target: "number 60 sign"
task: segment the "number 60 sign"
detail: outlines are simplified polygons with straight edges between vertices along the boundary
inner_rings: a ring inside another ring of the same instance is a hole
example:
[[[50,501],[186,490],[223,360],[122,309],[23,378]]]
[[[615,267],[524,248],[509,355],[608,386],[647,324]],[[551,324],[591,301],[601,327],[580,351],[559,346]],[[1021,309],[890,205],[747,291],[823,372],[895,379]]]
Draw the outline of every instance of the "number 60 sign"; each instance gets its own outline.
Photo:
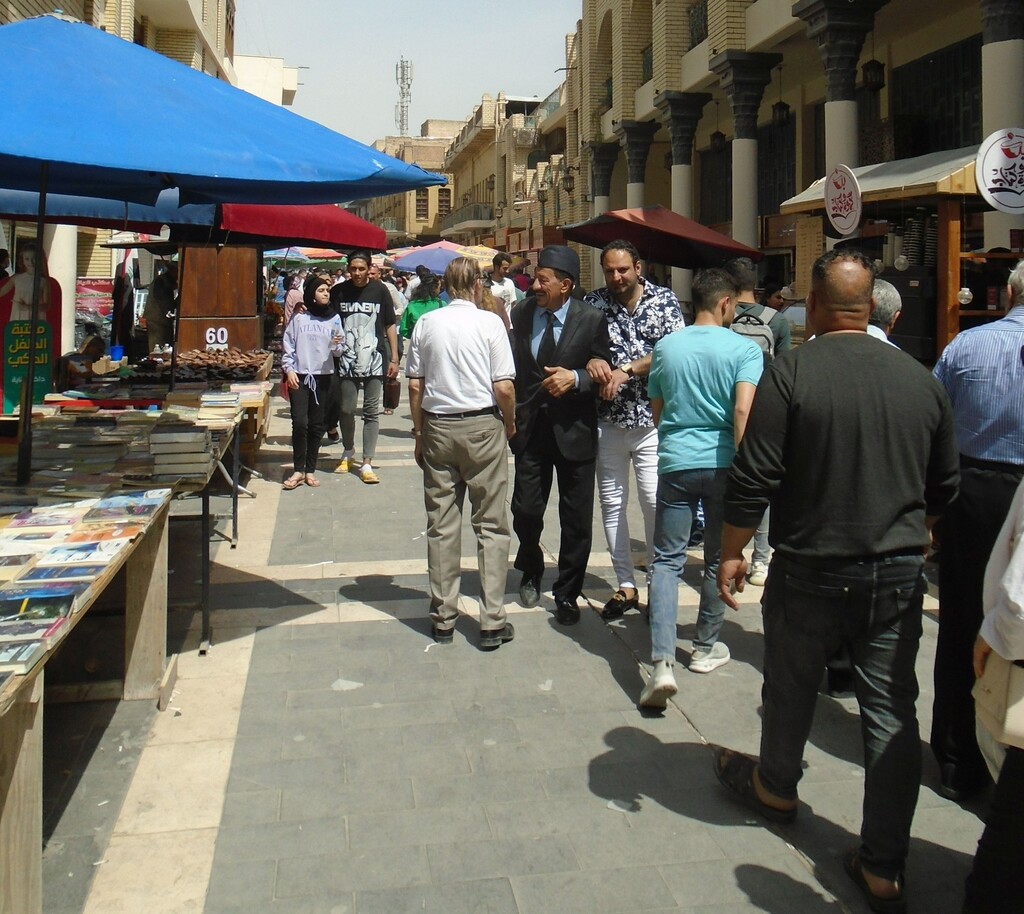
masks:
[[[205,332],[206,350],[218,350],[227,348],[228,340],[228,331],[226,327],[208,327]]]

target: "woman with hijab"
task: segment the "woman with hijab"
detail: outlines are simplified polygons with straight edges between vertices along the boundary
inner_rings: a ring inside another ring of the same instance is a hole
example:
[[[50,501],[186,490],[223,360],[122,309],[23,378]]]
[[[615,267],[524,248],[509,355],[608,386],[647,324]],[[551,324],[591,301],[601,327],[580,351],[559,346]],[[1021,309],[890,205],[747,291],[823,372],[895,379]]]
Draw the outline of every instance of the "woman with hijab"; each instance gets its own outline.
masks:
[[[320,485],[315,475],[320,444],[324,431],[326,405],[331,394],[335,357],[340,357],[344,350],[344,335],[340,317],[330,303],[330,283],[317,277],[307,283],[303,298],[304,310],[295,310],[285,329],[283,339],[282,371],[290,393],[292,428],[293,472],[283,483],[283,489],[293,490],[303,483],[313,488]]]

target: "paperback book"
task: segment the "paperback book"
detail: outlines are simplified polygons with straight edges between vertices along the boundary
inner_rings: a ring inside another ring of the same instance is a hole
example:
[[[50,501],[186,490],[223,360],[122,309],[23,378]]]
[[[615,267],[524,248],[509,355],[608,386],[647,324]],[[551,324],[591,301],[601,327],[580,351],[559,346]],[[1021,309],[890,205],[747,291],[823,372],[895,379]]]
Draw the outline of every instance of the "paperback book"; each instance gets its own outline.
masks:
[[[18,674],[27,673],[41,658],[45,653],[46,649],[41,641],[28,641],[26,642],[18,642],[0,643],[0,671],[8,671]]]
[[[61,616],[55,619],[19,619],[0,622],[0,643],[6,643],[24,641],[40,641],[48,648],[54,643],[67,626],[68,622],[66,617]]]

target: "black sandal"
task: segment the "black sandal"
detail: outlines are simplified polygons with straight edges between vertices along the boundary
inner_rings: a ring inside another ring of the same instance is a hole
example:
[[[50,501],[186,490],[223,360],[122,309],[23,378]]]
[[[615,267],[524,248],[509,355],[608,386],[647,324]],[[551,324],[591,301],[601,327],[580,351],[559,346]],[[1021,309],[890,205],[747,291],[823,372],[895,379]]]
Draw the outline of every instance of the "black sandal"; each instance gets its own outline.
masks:
[[[773,822],[784,824],[793,823],[797,814],[796,804],[790,809],[780,809],[764,803],[758,796],[752,779],[759,763],[753,758],[726,748],[717,748],[713,756],[714,771],[719,782],[737,798],[743,805]]]
[[[845,856],[843,861],[845,871],[861,893],[870,910],[878,914],[906,914],[906,903],[903,890],[903,878],[901,874],[895,881],[899,894],[892,898],[883,898],[876,895],[872,892],[865,878],[863,867],[857,849],[851,849]]]

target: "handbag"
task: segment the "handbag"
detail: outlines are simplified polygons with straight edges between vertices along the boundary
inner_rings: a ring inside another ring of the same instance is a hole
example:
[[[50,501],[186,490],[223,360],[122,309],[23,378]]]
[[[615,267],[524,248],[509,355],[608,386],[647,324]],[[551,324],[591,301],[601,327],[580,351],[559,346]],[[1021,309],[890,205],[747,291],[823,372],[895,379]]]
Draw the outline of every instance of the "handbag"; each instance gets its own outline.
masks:
[[[385,379],[383,389],[383,408],[393,410],[398,408],[400,402],[401,388],[401,381],[397,378]]]
[[[998,742],[1024,749],[1024,668],[993,651],[987,656],[983,675],[976,681],[972,690],[977,718]]]

